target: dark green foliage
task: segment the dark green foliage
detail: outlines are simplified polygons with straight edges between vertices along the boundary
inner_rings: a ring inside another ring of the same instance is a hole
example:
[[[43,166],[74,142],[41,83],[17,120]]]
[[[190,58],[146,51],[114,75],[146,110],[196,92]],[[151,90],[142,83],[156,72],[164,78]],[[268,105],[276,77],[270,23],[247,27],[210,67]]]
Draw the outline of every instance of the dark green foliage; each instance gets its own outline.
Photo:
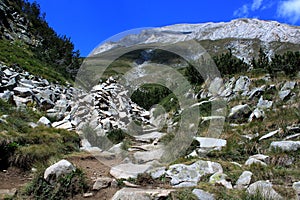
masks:
[[[253,57],[252,62],[253,63],[251,63],[254,69],[255,67],[255,69],[259,68],[263,69],[268,67],[270,63],[269,62],[268,56],[267,55],[264,51],[263,48],[260,48],[258,58],[256,61]]]
[[[131,99],[140,106],[148,110],[154,105],[159,103],[165,98],[172,93],[171,92],[168,88],[157,84],[145,84],[139,88],[132,94]]]
[[[197,69],[194,69],[196,68],[190,65],[185,69],[184,74],[188,79],[191,84],[200,84],[204,82],[204,79]]]
[[[220,72],[222,76],[227,75],[232,75],[238,73],[245,72],[249,68],[248,64],[244,62],[244,60],[239,59],[233,56],[231,49],[229,49],[229,52],[221,54],[220,56],[214,56],[213,59]]]
[[[62,36],[58,35],[48,24],[45,19],[45,13],[41,12],[39,4],[36,2],[31,3],[27,1],[23,0],[11,1],[13,0],[5,0],[6,5],[10,5],[13,10],[23,16],[28,23],[28,32],[35,37],[36,41],[37,40],[41,42],[37,45],[28,46],[27,51],[30,51],[34,54],[25,56],[34,60],[39,60],[39,62],[46,63],[48,66],[68,79],[75,78],[76,73],[76,69],[80,67],[82,61],[79,56],[80,56],[79,51],[74,51],[74,45],[68,37],[64,35]],[[37,69],[40,66],[35,63],[27,63],[34,65]],[[9,63],[11,62],[10,57],[7,57]],[[22,65],[25,63],[17,63]],[[39,76],[39,73],[35,74]]]
[[[300,52],[298,51],[294,52],[288,51],[282,54],[276,54],[272,57],[270,61],[269,60],[267,56],[267,55],[262,48],[260,48],[259,55],[258,59],[256,61],[253,57],[252,64],[255,69],[264,69],[268,71],[268,73],[270,73],[272,77],[276,77],[277,73],[282,71],[283,72],[288,76],[293,77],[300,71]]]
[[[112,130],[107,133],[107,137],[112,143],[117,144],[123,141],[124,139],[129,137],[129,136],[126,132],[121,129],[114,129]]]
[[[83,172],[79,169],[76,169],[76,170],[68,174],[61,177],[53,183],[51,184],[44,179],[42,173],[38,174],[31,183],[26,189],[26,194],[24,195],[27,195],[33,199],[47,199],[52,200],[69,199],[74,197],[75,195],[84,193],[88,188],[87,182]]]
[[[79,150],[80,139],[77,133],[61,129],[57,129],[41,126],[34,128],[28,127],[28,122],[37,122],[41,115],[29,108],[19,109],[15,108],[10,104],[0,100],[0,115],[9,115],[5,119],[6,122],[0,124],[0,168],[4,169],[11,165],[25,169],[30,169],[35,163],[46,163],[48,159],[54,156],[59,156]]]

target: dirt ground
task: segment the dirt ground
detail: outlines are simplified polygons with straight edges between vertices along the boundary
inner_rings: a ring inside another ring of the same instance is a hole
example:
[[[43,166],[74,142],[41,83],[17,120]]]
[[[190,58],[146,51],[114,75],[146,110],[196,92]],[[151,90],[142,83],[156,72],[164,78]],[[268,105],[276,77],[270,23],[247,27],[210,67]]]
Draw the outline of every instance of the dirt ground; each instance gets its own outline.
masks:
[[[66,158],[66,159],[72,163],[77,167],[83,170],[86,175],[90,188],[93,188],[92,187],[94,183],[92,180],[99,177],[112,177],[109,173],[110,169],[109,167],[103,164],[92,155],[88,153],[82,153],[82,154]],[[120,188],[113,188],[109,187],[109,188],[102,189],[99,191],[89,191],[94,194],[93,195],[92,197],[85,198],[84,199],[82,195],[78,195],[72,199],[78,200],[80,199],[97,200],[110,200],[113,196]]]
[[[112,177],[109,173],[109,167],[105,165],[98,161],[95,157],[90,154],[86,153],[80,153],[80,154],[69,156],[66,159],[72,163],[77,167],[83,170],[87,178],[88,184],[91,189],[94,183],[93,180],[99,177]],[[32,180],[33,174],[30,172],[25,172],[19,169],[11,167],[6,170],[0,172],[0,199],[3,199],[5,195],[2,194],[4,191],[16,189],[18,190]],[[86,198],[84,198],[82,194],[76,196],[72,199],[78,200],[80,199],[97,200],[101,199],[102,200],[107,200],[112,198],[112,196],[121,188],[113,188],[109,188],[103,189],[99,191],[94,191],[90,190],[89,192],[93,193],[93,196]]]

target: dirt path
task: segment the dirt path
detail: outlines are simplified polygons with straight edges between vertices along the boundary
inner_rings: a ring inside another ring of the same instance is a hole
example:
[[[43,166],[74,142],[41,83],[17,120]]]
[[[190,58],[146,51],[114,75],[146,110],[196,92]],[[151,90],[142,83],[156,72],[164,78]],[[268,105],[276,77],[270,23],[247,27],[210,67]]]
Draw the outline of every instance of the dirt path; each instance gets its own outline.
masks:
[[[80,154],[72,156],[67,158],[67,160],[74,164],[77,167],[83,170],[86,175],[89,186],[90,186],[91,189],[94,183],[92,180],[94,180],[100,177],[111,177],[110,173],[109,175],[110,168],[99,161],[92,155],[88,153],[80,153]],[[90,191],[94,194],[93,195],[92,197],[84,198],[84,199],[93,200],[100,200],[98,199],[105,200],[110,200],[113,196],[120,188],[113,188],[109,187],[109,188],[102,189],[99,191]],[[83,199],[83,196],[81,195],[78,195],[72,199],[76,200]]]

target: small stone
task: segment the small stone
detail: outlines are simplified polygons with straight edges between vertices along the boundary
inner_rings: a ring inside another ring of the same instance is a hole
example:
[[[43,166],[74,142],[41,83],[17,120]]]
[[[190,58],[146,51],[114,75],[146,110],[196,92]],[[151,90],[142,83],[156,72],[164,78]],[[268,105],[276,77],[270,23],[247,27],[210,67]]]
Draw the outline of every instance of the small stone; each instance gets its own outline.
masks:
[[[278,130],[276,130],[269,133],[265,135],[258,139],[261,140],[266,139],[271,137],[277,134],[282,130],[280,129]]]
[[[110,185],[113,180],[113,179],[107,177],[103,177],[101,178],[97,178],[93,186],[93,190],[99,190],[105,188],[106,188]]]
[[[233,188],[231,182],[230,182],[226,180],[227,176],[226,174],[219,172],[218,172],[214,174],[209,178],[209,183],[214,184],[220,184],[227,188],[227,189],[231,189]]]
[[[93,193],[84,193],[83,196],[84,198],[88,198],[93,196]]]

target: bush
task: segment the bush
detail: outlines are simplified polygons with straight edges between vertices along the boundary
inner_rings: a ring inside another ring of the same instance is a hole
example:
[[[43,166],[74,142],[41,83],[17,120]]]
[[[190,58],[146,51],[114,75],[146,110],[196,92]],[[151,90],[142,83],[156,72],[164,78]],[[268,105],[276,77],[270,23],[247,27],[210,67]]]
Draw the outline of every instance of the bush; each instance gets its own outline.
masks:
[[[44,179],[43,177],[43,173],[39,173],[27,187],[24,195],[26,195],[36,200],[41,199],[57,200],[64,199],[69,199],[74,197],[75,195],[83,193],[88,189],[88,186],[84,174],[81,169],[76,169],[76,170],[66,175],[60,177],[55,183],[51,184]]]

